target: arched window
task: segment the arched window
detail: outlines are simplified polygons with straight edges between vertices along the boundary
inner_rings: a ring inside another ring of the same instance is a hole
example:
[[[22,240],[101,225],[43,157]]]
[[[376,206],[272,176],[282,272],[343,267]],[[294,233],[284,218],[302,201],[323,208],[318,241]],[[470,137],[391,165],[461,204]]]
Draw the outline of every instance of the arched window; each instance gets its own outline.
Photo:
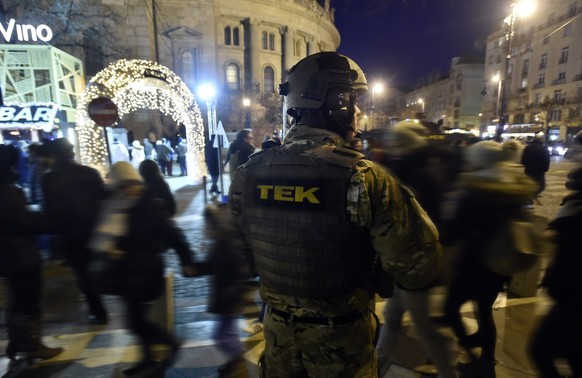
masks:
[[[240,89],[240,83],[239,66],[235,63],[231,63],[226,64],[225,73],[225,81],[227,89],[236,90]]]
[[[265,94],[273,94],[275,91],[275,76],[274,69],[271,67],[266,67],[264,70],[263,74],[264,78],[263,83],[263,90]]]
[[[188,87],[192,89],[195,83],[196,75],[196,69],[195,52],[189,51],[184,51],[180,57],[182,78]]]
[[[239,29],[238,27],[234,27],[232,31],[233,31],[233,45],[238,46],[240,45],[240,34]]]
[[[226,26],[224,30],[224,35],[225,45],[231,45],[231,30],[230,26]]]
[[[269,33],[269,50],[274,51],[275,49],[275,37],[274,33]]]
[[[262,34],[262,48],[266,50],[267,48],[268,50],[268,35],[266,31],[263,31]]]

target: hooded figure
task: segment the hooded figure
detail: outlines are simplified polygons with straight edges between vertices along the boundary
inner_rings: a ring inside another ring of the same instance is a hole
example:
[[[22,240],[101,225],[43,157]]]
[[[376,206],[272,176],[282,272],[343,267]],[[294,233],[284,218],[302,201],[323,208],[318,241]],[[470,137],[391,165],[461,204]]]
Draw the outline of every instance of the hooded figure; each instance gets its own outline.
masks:
[[[496,329],[492,313],[492,306],[499,293],[510,278],[494,273],[487,265],[484,258],[489,244],[510,220],[523,217],[527,214],[526,205],[535,197],[537,186],[534,181],[523,172],[523,167],[507,161],[507,153],[499,143],[492,141],[481,141],[465,149],[465,153],[467,172],[461,175],[459,184],[461,193],[452,219],[449,224],[446,243],[458,243],[461,247],[458,254],[445,303],[445,315],[458,339],[460,345],[469,351],[480,346],[482,353],[476,362],[482,377],[495,377],[495,361]],[[477,319],[478,329],[476,333],[468,335],[461,319],[460,308],[467,300],[477,303]]]
[[[132,155],[131,162],[133,166],[136,170],[139,169],[139,166],[141,162],[145,160],[145,155],[144,146],[143,148],[138,140],[134,140],[132,143]]]

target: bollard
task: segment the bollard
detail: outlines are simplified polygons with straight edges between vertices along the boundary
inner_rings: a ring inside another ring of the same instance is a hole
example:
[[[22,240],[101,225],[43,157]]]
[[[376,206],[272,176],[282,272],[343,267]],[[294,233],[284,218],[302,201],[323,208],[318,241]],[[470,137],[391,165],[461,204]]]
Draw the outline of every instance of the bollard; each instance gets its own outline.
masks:
[[[163,294],[153,302],[150,314],[150,320],[163,327],[173,333],[174,323],[174,310],[173,287],[173,281],[174,275],[172,270],[167,270],[164,277],[165,284]]]
[[[204,203],[207,203],[208,201],[207,184],[207,178],[205,174],[202,178],[204,191]]]

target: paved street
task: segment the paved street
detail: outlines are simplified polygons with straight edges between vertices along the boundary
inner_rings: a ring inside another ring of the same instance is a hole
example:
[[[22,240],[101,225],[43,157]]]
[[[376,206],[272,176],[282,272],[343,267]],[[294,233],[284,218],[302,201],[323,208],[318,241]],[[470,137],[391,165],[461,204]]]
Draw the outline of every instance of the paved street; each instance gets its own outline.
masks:
[[[121,370],[139,357],[134,339],[125,330],[123,319],[124,310],[116,297],[106,297],[106,303],[111,315],[111,322],[105,327],[87,325],[86,320],[86,309],[78,292],[75,287],[73,277],[67,267],[49,262],[45,271],[44,324],[45,341],[51,345],[65,346],[66,352],[53,360],[42,363],[21,377],[122,377]],[[165,377],[216,377],[216,367],[225,361],[213,346],[211,338],[214,317],[206,312],[206,301],[210,287],[207,278],[183,278],[176,272],[173,281],[173,313],[168,314],[174,324],[173,329],[185,343],[179,360],[175,367],[165,372]],[[525,345],[540,316],[546,311],[550,302],[543,292],[538,292],[536,296],[521,298],[503,293],[499,296],[494,314],[498,328],[498,377],[530,377],[535,375],[525,351]],[[204,191],[200,185],[189,185],[187,177],[167,179],[175,194],[178,204],[178,213],[176,220],[185,233],[198,258],[204,259],[208,243],[202,235],[203,219],[201,215],[205,204]],[[411,369],[425,363],[427,358],[409,318],[405,317],[404,322],[405,326],[399,350],[393,357],[394,364],[385,377],[424,377]],[[550,171],[547,175],[547,190],[542,194],[541,203],[535,205],[534,212],[542,223],[556,214],[562,198],[567,192],[564,186],[567,173],[577,164],[553,157]],[[256,361],[263,347],[262,334],[252,335],[240,332],[247,351],[246,357],[251,375],[256,373]],[[446,293],[442,288],[436,288],[431,296],[432,308],[438,311]],[[471,305],[463,307],[463,319],[470,331],[476,327]],[[241,323],[242,327],[256,317],[258,306],[250,301]],[[171,252],[166,255],[168,271],[179,272],[178,261]],[[0,330],[0,350],[5,347],[5,327]],[[7,358],[0,358],[0,376],[8,366]],[[385,302],[380,300],[375,308],[380,315]],[[154,316],[159,322],[165,322],[163,311]],[[463,359],[462,353],[455,349],[459,359]],[[228,178],[225,174],[225,186],[228,187]],[[451,334],[446,328],[443,333]]]

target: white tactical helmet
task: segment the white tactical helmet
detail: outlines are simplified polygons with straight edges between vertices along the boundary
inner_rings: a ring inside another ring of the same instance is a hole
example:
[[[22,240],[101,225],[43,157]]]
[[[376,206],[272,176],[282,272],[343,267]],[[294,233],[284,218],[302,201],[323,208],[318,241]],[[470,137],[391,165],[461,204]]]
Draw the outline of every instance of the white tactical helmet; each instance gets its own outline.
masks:
[[[300,61],[289,70],[287,82],[279,85],[279,93],[286,97],[287,106],[289,115],[296,117],[299,109],[324,109],[327,116],[331,117],[330,121],[337,124],[348,122],[353,118],[355,98],[368,92],[367,80],[361,68],[351,59],[335,52],[321,52],[309,56]]]

